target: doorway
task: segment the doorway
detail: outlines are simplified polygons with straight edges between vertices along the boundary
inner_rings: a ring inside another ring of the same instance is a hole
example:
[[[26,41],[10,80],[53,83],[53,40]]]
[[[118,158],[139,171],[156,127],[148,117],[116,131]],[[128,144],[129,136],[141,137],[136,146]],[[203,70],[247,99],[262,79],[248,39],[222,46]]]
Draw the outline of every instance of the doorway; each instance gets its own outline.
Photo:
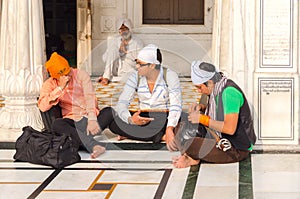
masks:
[[[44,25],[45,29],[46,39],[45,37],[46,43],[46,47],[47,61],[53,52],[57,52],[66,58],[69,62],[70,66],[76,68],[76,48],[77,44],[76,33],[76,0],[43,0]]]

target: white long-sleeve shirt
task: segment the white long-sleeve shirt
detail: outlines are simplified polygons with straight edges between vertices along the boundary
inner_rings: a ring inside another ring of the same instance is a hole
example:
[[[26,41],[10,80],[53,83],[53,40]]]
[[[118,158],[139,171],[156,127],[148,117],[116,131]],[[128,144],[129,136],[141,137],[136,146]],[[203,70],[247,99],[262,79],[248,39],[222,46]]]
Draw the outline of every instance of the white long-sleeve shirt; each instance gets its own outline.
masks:
[[[182,110],[182,100],[180,83],[179,78],[176,72],[167,68],[166,79],[165,81],[162,67],[158,76],[152,93],[150,92],[147,82],[146,77],[140,77],[139,85],[137,91],[139,102],[139,108],[142,110],[156,109],[165,110],[169,110],[168,121],[167,126],[171,126],[175,127],[178,123]],[[128,117],[131,116],[128,108],[135,94],[139,76],[137,71],[135,71],[130,74],[128,79],[120,96],[116,108],[118,115],[124,122],[128,123]]]
[[[111,38],[107,39],[108,45],[106,52],[103,55],[103,60],[105,64],[105,67],[103,75],[104,78],[111,79],[113,75],[112,71],[115,66],[119,69],[117,71],[118,77],[122,77],[133,71],[136,65],[136,64],[135,60],[139,51],[139,50],[143,48],[143,42],[137,37],[133,35],[131,39],[128,44],[128,52],[126,55],[124,60],[120,60],[119,50],[121,43],[121,37],[119,34],[118,36]]]

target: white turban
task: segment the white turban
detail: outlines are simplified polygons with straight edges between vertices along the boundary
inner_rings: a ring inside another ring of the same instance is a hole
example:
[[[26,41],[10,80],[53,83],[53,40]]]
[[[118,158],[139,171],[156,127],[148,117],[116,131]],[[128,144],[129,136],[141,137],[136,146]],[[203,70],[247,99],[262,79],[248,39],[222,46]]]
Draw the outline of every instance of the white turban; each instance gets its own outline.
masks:
[[[129,30],[131,30],[133,26],[132,27],[132,23],[130,19],[125,18],[121,18],[117,20],[116,24],[116,28],[118,31],[121,27],[123,23],[125,26],[129,28]]]
[[[216,72],[215,67],[211,64],[210,64],[196,60],[198,61],[193,61],[191,65],[191,78],[194,85],[197,85],[202,84],[206,82],[212,78],[215,74]],[[204,70],[200,68],[200,64],[205,64],[205,68],[209,69],[209,71]],[[213,72],[208,72],[211,71]]]
[[[150,44],[146,46],[138,53],[137,59],[138,59],[144,62],[154,64],[160,64],[160,63],[157,59],[157,51],[158,47],[157,46],[153,44]]]

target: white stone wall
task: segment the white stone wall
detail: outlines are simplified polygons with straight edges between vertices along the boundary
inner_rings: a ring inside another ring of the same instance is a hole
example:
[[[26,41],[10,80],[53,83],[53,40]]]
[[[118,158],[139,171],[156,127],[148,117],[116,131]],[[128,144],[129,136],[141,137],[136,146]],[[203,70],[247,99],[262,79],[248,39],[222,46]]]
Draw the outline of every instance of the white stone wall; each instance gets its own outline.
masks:
[[[202,60],[211,61],[212,27],[213,7],[213,2],[208,0],[206,2],[206,18],[205,25],[184,26],[172,25],[142,25],[142,0],[125,0],[121,1],[111,0],[94,0],[93,5],[92,48],[93,48],[92,55],[93,64],[92,75],[100,75],[104,69],[104,65],[102,61],[102,55],[106,48],[106,38],[117,33],[115,26],[115,21],[122,16],[126,16],[131,19],[134,25],[134,33],[142,39],[145,44],[153,43],[159,46],[162,51],[163,57],[163,64],[168,67],[175,69],[180,75],[185,76],[190,75],[190,63],[194,60],[198,59]]]
[[[259,143],[266,144],[299,144],[299,53],[299,0],[261,0],[256,6],[257,13],[256,30],[256,57],[254,77],[254,105],[256,109],[256,120]]]

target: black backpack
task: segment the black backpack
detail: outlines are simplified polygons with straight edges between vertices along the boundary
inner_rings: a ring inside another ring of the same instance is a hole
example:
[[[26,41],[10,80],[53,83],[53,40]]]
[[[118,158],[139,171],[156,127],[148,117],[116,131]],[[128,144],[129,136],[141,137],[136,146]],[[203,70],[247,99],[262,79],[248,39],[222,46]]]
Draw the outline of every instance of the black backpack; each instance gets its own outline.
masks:
[[[59,105],[55,105],[53,106],[49,109],[50,110],[44,112],[40,111],[40,112],[42,119],[43,122],[45,127],[44,130],[52,131],[52,125],[54,121],[58,118],[62,118],[61,107]]]

